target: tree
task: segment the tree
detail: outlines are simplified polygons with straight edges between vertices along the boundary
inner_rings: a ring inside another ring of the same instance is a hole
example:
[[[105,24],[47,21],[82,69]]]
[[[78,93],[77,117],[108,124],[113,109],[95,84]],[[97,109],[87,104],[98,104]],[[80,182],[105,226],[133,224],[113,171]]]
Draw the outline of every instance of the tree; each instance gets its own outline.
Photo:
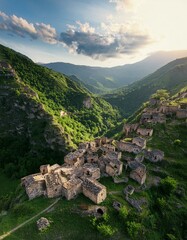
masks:
[[[143,234],[143,225],[139,223],[132,221],[133,222],[128,221],[127,224],[127,231],[129,235],[133,240],[140,239],[141,239],[141,235]]]
[[[116,229],[109,225],[103,223],[99,225],[98,224],[97,229],[102,235],[110,237],[111,236],[113,236],[116,231]]]
[[[177,180],[176,180],[173,178],[169,176],[167,176],[167,177],[161,180],[161,187],[164,192],[164,193],[169,194],[173,193],[176,189],[178,184]]]
[[[125,220],[127,218],[128,214],[128,209],[124,206],[120,208],[119,213],[120,217]]]
[[[153,98],[161,100],[167,100],[165,99],[169,98],[169,94],[167,90],[161,89],[159,90],[157,90],[156,93],[155,93],[150,97]]]

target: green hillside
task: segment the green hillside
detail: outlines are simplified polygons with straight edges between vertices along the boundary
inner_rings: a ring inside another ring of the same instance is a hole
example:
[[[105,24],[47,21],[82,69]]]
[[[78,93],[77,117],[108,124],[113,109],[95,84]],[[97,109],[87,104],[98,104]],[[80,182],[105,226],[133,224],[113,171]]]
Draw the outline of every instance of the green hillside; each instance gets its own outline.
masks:
[[[171,62],[150,75],[149,75],[143,79],[132,84],[127,87],[114,92],[114,93],[104,95],[103,98],[111,104],[116,107],[118,107],[122,114],[126,117],[128,117],[134,112],[141,106],[143,102],[147,101],[151,95],[159,89],[166,89],[173,94],[180,90],[183,87],[187,85],[187,58],[182,58]]]
[[[107,186],[108,195],[107,198],[101,205],[107,207],[107,214],[98,220],[92,217],[82,214],[81,209],[94,204],[84,196],[80,195],[74,200],[68,201],[64,199],[60,199],[54,207],[48,211],[40,215],[47,218],[51,221],[51,226],[45,231],[40,233],[36,226],[36,221],[39,217],[34,219],[6,238],[10,240],[23,239],[60,239],[62,236],[65,240],[73,239],[88,240],[97,239],[102,240],[106,239],[117,240],[129,239],[136,240],[162,240],[184,240],[186,236],[187,203],[187,199],[186,195],[187,187],[186,181],[187,177],[187,151],[187,141],[186,136],[187,134],[186,119],[177,119],[175,115],[167,116],[167,123],[159,124],[146,124],[141,126],[144,127],[154,128],[153,136],[147,139],[147,147],[153,149],[159,149],[165,152],[165,157],[161,162],[153,163],[147,160],[142,163],[146,165],[147,171],[147,178],[145,184],[141,186],[129,178],[128,183],[114,184],[112,178],[104,178],[100,181]],[[0,235],[8,231],[36,214],[44,209],[55,201],[55,199],[38,198],[28,202],[22,188],[18,187],[16,191],[9,197],[0,198],[0,208],[9,209],[7,214],[0,217]],[[135,187],[136,191],[129,197],[138,200],[143,199],[145,203],[142,208],[142,211],[138,211],[126,202],[123,190],[129,184]],[[112,230],[115,232],[113,236],[106,236],[103,232],[96,229],[94,221],[97,223],[102,223],[106,226],[112,226]],[[173,105],[187,103],[187,98],[180,98],[181,95],[178,94],[167,100],[167,104]],[[119,213],[114,209],[112,205],[114,201],[120,202],[123,206],[123,210]],[[129,123],[139,121],[138,115],[135,115]],[[120,131],[119,138],[124,140],[125,136]],[[123,175],[128,176],[130,170],[124,170]],[[126,153],[123,157],[134,157],[134,155]],[[139,111],[139,116],[142,114],[145,107],[142,107]],[[8,180],[4,177],[5,182],[8,187]],[[153,109],[159,106],[152,106]],[[187,91],[184,88],[182,92]],[[145,106],[148,107],[148,102]],[[12,186],[11,191],[14,191]]]
[[[42,65],[59,72],[66,74],[69,76],[74,75],[78,78],[85,84],[90,86],[89,90],[94,93],[100,94],[107,93],[115,89],[126,86],[134,82],[143,78],[149,74],[153,73],[155,71],[166,64],[178,58],[182,58],[187,56],[187,50],[181,50],[179,51],[160,51],[152,54],[146,58],[138,62],[131,64],[126,64],[121,66],[111,67],[103,68],[105,67],[95,67],[80,65],[76,65],[68,63],[58,62],[48,63]]]
[[[9,175],[17,176],[19,177],[32,172],[42,163],[51,162],[62,162],[64,153],[71,148],[75,148],[79,142],[88,140],[101,135],[114,126],[119,116],[118,112],[112,108],[112,106],[104,100],[94,96],[87,90],[78,83],[72,81],[67,77],[41,66],[36,65],[28,58],[16,52],[1,45],[0,48],[0,60],[10,64],[15,73],[14,77],[6,77],[3,73],[0,77],[0,99],[1,103],[0,108],[1,113],[0,118],[0,132],[1,130],[0,143],[1,147],[0,152],[1,163],[0,168],[5,168]],[[85,101],[89,103],[85,106]]]

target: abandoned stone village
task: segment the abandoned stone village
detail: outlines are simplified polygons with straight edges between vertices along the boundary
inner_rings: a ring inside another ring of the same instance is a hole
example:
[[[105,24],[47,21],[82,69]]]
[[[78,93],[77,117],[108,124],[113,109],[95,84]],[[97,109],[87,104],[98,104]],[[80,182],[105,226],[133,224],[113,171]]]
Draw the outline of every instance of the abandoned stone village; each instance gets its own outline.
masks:
[[[66,155],[64,159],[64,164],[62,165],[55,164],[51,166],[49,165],[44,165],[40,166],[40,172],[38,173],[27,176],[21,179],[22,185],[25,187],[29,200],[43,195],[49,198],[60,197],[60,196],[64,197],[68,200],[75,198],[79,193],[83,193],[87,197],[97,204],[101,203],[106,199],[107,193],[106,187],[99,182],[99,178],[108,176],[113,177],[114,183],[128,183],[128,177],[142,185],[146,182],[146,167],[143,163],[144,159],[155,163],[164,159],[164,152],[157,149],[146,149],[146,141],[154,134],[150,124],[165,123],[168,117],[174,116],[174,118],[182,119],[186,119],[187,115],[187,105],[171,106],[166,102],[162,103],[155,99],[150,99],[149,106],[145,108],[140,118],[139,122],[131,124],[124,124],[123,132],[126,138],[125,140],[121,140],[119,141],[103,137],[90,142],[80,143],[77,150]],[[124,190],[128,202],[139,210],[139,206],[130,198],[127,196],[132,194],[134,190],[133,186],[128,185]],[[119,177],[122,173],[122,171],[125,172],[125,178]],[[130,169],[129,176],[126,170]]]

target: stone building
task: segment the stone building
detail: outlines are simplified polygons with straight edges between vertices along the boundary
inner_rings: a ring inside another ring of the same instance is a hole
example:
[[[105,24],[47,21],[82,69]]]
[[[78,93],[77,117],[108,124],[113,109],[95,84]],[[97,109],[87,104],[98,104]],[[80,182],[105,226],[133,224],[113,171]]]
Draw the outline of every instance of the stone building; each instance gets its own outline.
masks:
[[[89,163],[87,163],[83,165],[83,176],[89,178],[96,179],[100,179],[100,170],[97,164],[94,165]]]
[[[140,184],[142,185],[142,183],[143,185],[146,179],[146,169],[145,165],[142,164],[140,165],[136,168],[130,172],[130,178],[131,178],[136,181]]]
[[[145,148],[146,146],[146,139],[139,137],[135,137],[134,139],[133,137],[132,143],[137,145],[138,146],[142,148]]]
[[[179,119],[183,119],[187,118],[187,109],[181,109],[176,112],[176,117]]]
[[[97,181],[93,179],[90,179],[86,178],[83,182],[82,186],[83,192],[84,195],[90,199],[95,203],[98,204],[104,201],[106,197],[107,193],[106,188],[105,186],[101,184]]]
[[[152,98],[149,100],[149,104],[152,106],[157,105],[159,105],[161,101],[159,100],[161,99]]]
[[[123,168],[123,164],[120,160],[116,159],[117,160],[109,160],[107,164],[106,165],[106,173],[110,176],[114,177],[115,176],[121,175],[122,173]]]
[[[160,150],[156,149],[154,150],[145,150],[144,153],[145,158],[152,162],[155,162],[162,161],[164,157],[164,152]]]
[[[62,110],[60,112],[60,117],[62,117],[67,116],[67,112],[66,112]]]
[[[128,136],[129,136],[130,133],[137,130],[137,129],[139,125],[138,123],[132,124],[126,124],[128,123],[124,124],[123,131],[127,137]]]
[[[46,185],[46,191],[45,195],[49,198],[52,198],[62,196],[62,185],[59,179],[58,174],[48,173],[44,175],[44,177]]]
[[[167,105],[162,105],[159,110],[159,112],[163,113],[167,115],[172,115],[176,114],[177,110],[178,112],[179,106]]]
[[[99,157],[97,151],[93,151],[89,150],[87,152],[86,158],[86,162],[91,163],[97,163],[99,161]]]
[[[138,146],[135,144],[127,142],[119,141],[115,144],[117,145],[117,148],[119,151],[123,151],[131,153],[137,154],[141,152],[142,148]]]
[[[136,132],[138,133],[136,134],[140,134],[142,136],[152,136],[153,134],[153,129],[142,128],[138,128]]]
[[[43,175],[49,173],[50,173],[50,165],[48,164],[46,165],[41,165],[40,168],[40,173]]]
[[[79,149],[74,152],[71,152],[64,157],[64,162],[72,166],[76,166],[76,167],[80,166],[84,164],[84,157],[83,157],[86,150],[84,149]]]
[[[44,194],[46,190],[46,186],[45,182],[44,177],[42,174],[38,173],[37,174],[33,174],[25,177],[21,179],[21,183],[23,187],[24,186],[26,190],[26,192],[30,200],[40,196],[44,195]]]
[[[146,112],[142,114],[140,122],[141,124],[150,123],[155,123],[153,124],[160,123],[164,123],[166,122],[166,118],[165,114],[160,113],[159,111],[153,111],[151,112]]]
[[[70,200],[74,198],[80,193],[82,192],[82,180],[78,178],[73,178],[68,181],[64,183],[63,182],[62,189],[62,195],[66,197],[67,200]]]
[[[86,97],[88,98],[84,99],[83,104],[84,107],[88,109],[92,108],[92,101],[91,97]]]

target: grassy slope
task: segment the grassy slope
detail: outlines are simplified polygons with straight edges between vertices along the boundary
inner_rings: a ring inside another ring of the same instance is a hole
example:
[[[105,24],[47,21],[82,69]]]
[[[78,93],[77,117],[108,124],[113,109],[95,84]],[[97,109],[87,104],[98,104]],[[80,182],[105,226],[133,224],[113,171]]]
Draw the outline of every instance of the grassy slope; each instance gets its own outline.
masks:
[[[137,183],[131,180],[126,184],[114,184],[111,178],[104,178],[100,181],[107,187],[108,193],[112,191],[117,192],[112,194],[108,194],[106,201],[101,204],[108,208],[108,213],[110,217],[109,224],[118,229],[118,231],[111,239],[117,239],[121,240],[128,239],[126,228],[126,221],[132,221],[139,222],[143,226],[145,234],[141,239],[148,239],[152,240],[169,239],[166,234],[172,234],[178,239],[183,240],[185,235],[185,219],[187,215],[187,202],[186,196],[180,196],[175,193],[168,195],[162,192],[160,187],[152,187],[146,190],[134,193],[132,197],[138,199],[142,197],[146,198],[148,202],[148,207],[144,206],[142,213],[138,213],[124,200],[124,196],[122,192],[124,188],[128,184],[138,187]],[[167,175],[177,180],[179,187],[187,190],[187,186],[186,182],[187,176],[187,151],[186,153],[187,145],[187,128],[183,120],[169,120],[167,124],[161,124],[153,125],[154,133],[147,143],[148,147],[153,148],[159,148],[165,152],[165,159],[160,163],[155,163],[145,162],[148,170],[148,174],[146,183],[148,184],[152,181],[153,177],[158,176],[164,179]],[[81,216],[75,212],[80,204],[91,204],[93,203],[81,194],[77,199],[69,201],[62,199],[53,210],[48,213],[41,215],[53,221],[50,228],[45,233],[39,233],[36,226],[37,219],[22,228],[7,238],[11,240],[21,239],[25,240],[32,236],[32,239],[60,239],[61,237],[66,240],[71,239],[107,239],[98,233],[92,226],[90,222],[90,218]],[[39,198],[29,202],[23,201],[22,209],[29,209],[21,214],[23,215],[19,218],[19,210],[16,215],[14,208],[9,212],[7,216],[0,218],[1,229],[9,230],[17,224],[34,215],[40,210],[50,204],[50,199]],[[120,202],[127,207],[129,214],[125,221],[120,218],[117,212],[113,209],[112,204],[114,200]],[[163,209],[157,201],[161,198],[165,200],[166,204]],[[180,139],[181,144],[177,146],[173,143],[176,139]],[[157,167],[161,168],[159,172],[155,171]],[[127,176],[128,172],[123,171],[124,176]],[[179,208],[175,206],[182,206]]]

